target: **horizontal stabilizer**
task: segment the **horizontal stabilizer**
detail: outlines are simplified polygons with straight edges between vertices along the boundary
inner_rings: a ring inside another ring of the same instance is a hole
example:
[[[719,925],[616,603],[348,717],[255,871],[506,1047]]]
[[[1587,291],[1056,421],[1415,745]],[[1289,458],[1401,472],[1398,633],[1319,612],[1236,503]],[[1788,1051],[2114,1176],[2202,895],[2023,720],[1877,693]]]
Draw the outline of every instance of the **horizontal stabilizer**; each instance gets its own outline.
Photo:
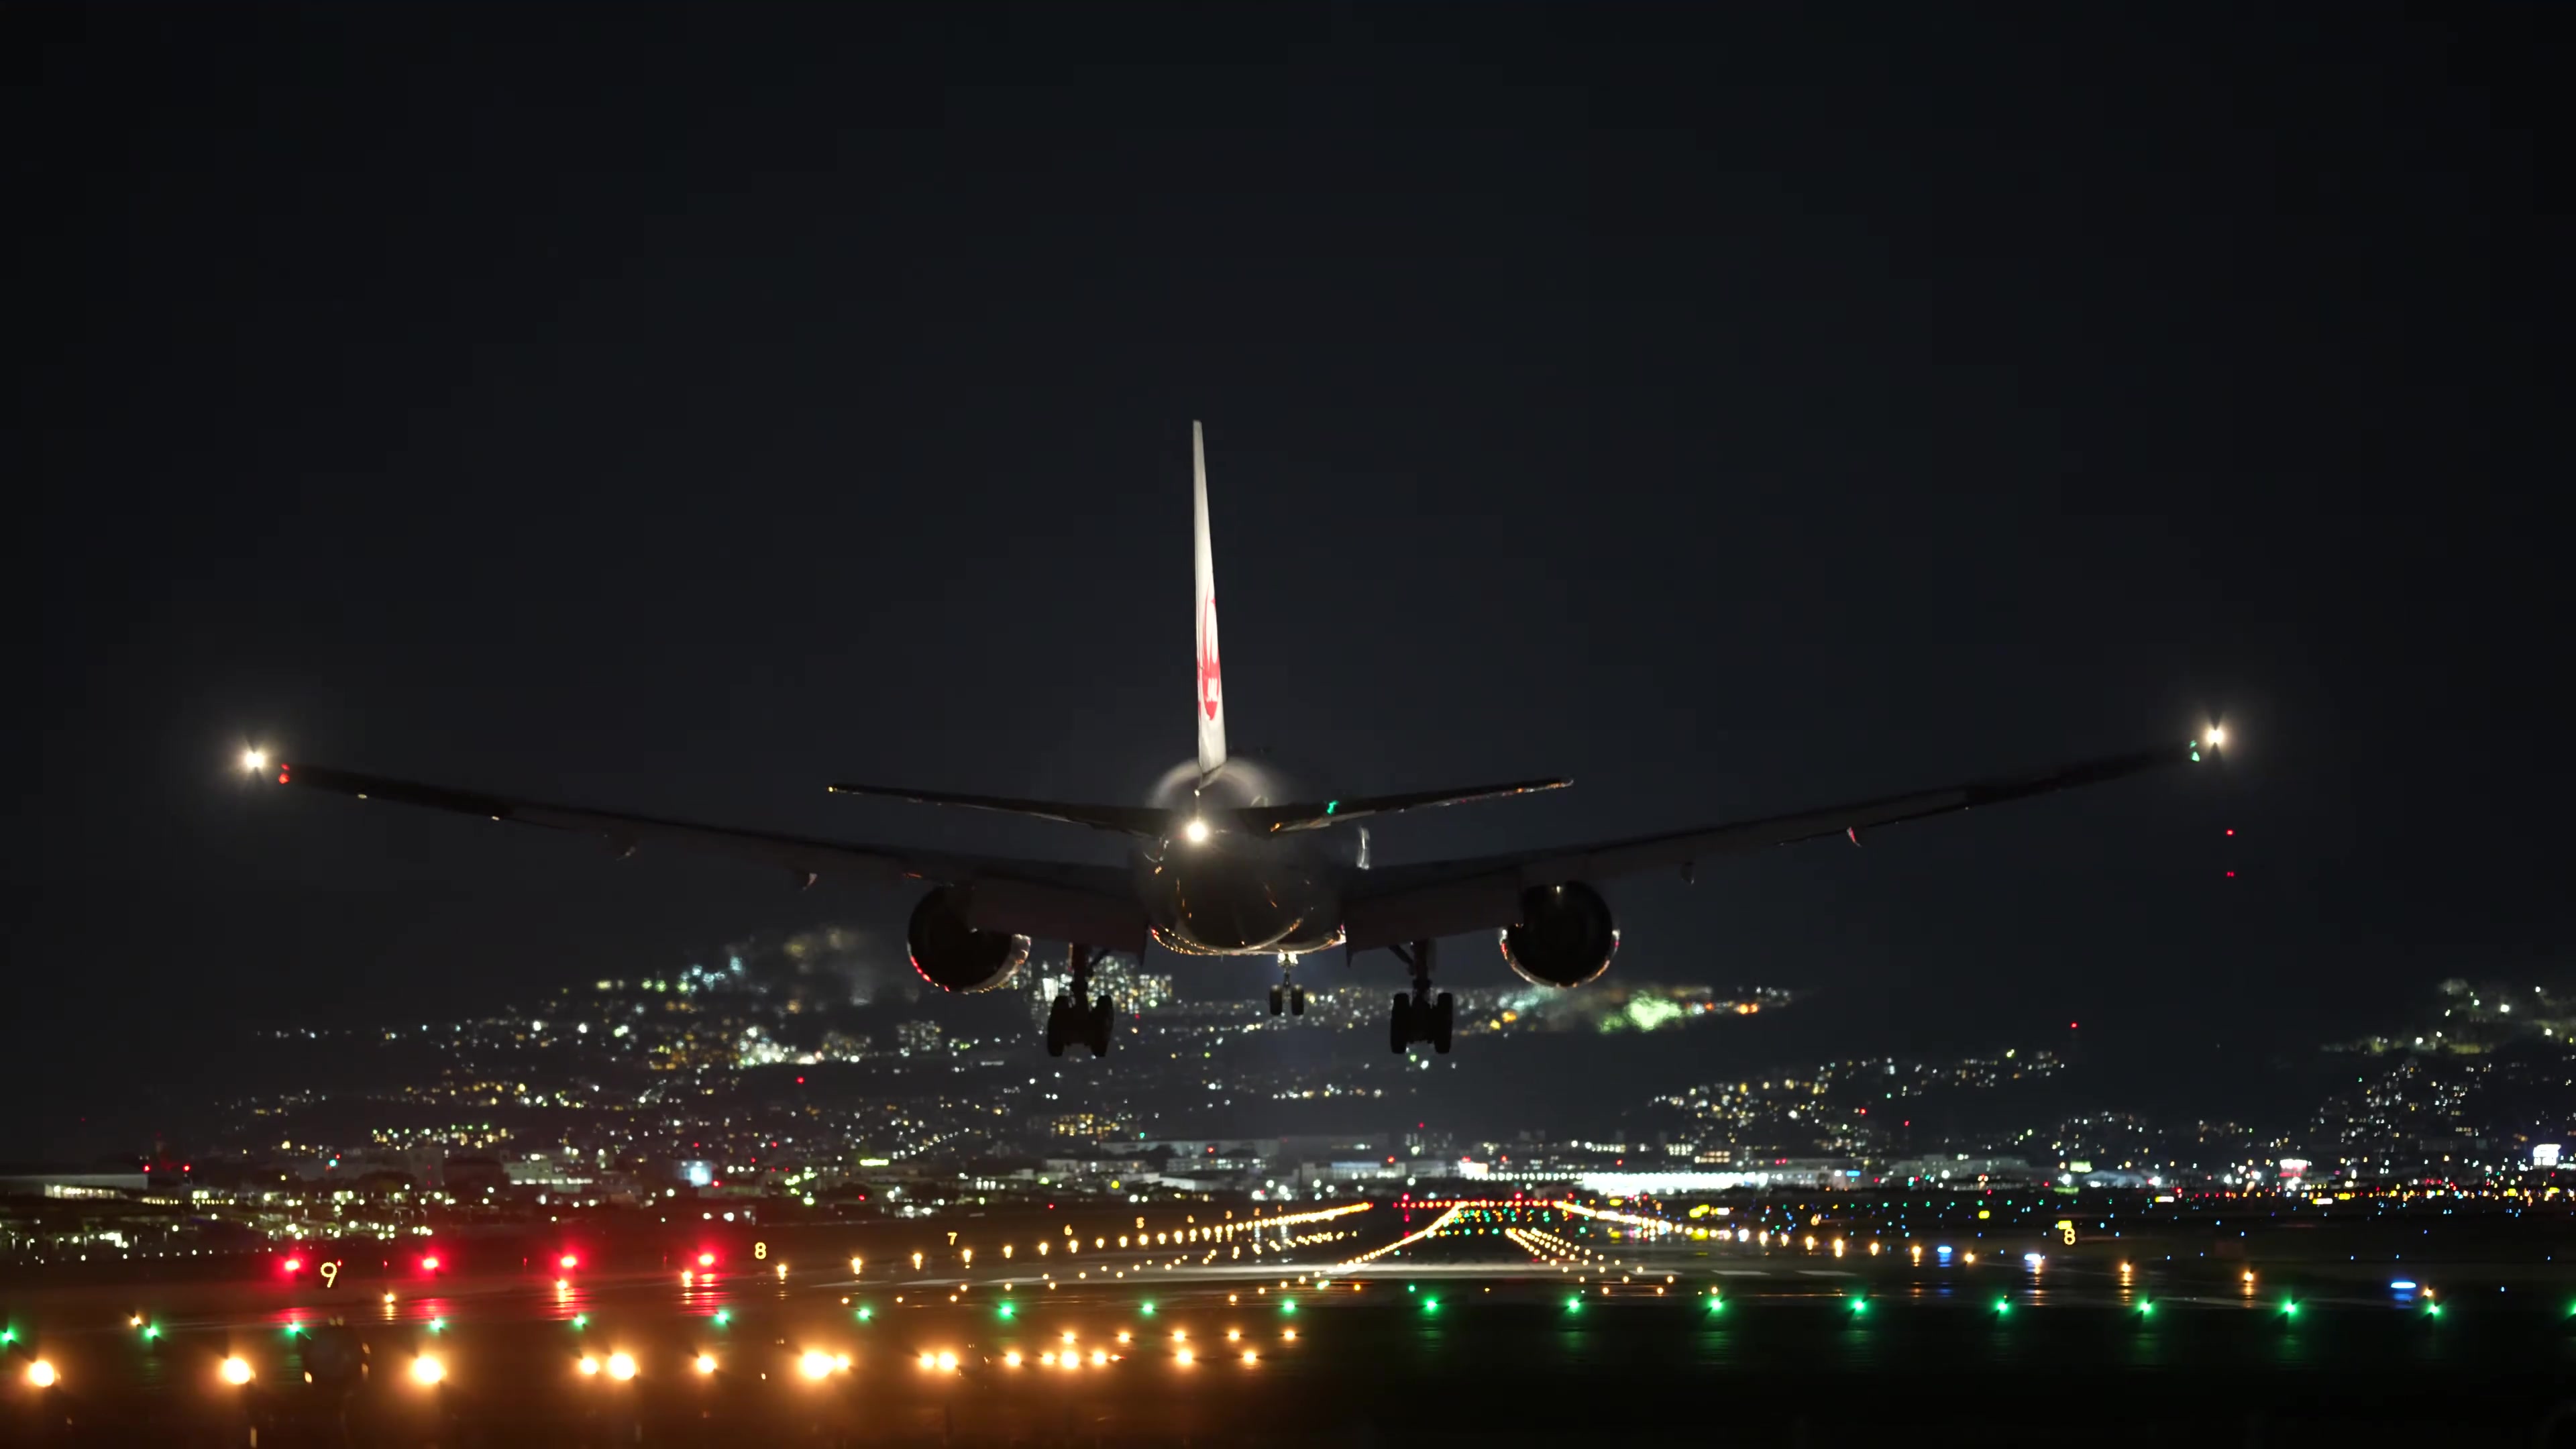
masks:
[[[1253,807],[1235,812],[1247,829],[1269,833],[1325,828],[1348,820],[1418,808],[1456,804],[1561,788],[1570,785],[1570,779],[1560,777],[1544,779],[1367,797],[1349,797],[1316,803]]]
[[[918,803],[992,811],[1077,824],[1151,839],[1162,833],[1169,819],[1168,812],[1145,807],[1085,804],[834,782],[826,788],[832,793],[896,799]]]

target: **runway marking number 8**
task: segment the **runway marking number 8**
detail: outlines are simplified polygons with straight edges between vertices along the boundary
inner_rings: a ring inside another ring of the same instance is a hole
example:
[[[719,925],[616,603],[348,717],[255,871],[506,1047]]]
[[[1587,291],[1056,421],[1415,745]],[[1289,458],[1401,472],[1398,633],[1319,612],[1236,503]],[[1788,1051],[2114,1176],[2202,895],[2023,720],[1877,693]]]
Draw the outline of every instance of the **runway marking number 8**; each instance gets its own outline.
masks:
[[[764,1260],[768,1257],[766,1241],[762,1240],[755,1243],[754,1253],[755,1259]]]
[[[2072,1246],[2077,1242],[2077,1235],[2074,1223],[2070,1220],[2060,1220],[2054,1225],[2061,1233],[2065,1245]]]

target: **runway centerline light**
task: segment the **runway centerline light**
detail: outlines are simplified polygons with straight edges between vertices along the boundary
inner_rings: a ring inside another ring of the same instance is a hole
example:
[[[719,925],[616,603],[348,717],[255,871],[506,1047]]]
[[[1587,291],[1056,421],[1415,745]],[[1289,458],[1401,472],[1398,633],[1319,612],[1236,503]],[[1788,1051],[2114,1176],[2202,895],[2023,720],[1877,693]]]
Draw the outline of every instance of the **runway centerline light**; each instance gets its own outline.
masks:
[[[251,1365],[245,1360],[237,1356],[225,1358],[221,1365],[221,1375],[225,1382],[235,1385],[247,1384],[253,1376]]]

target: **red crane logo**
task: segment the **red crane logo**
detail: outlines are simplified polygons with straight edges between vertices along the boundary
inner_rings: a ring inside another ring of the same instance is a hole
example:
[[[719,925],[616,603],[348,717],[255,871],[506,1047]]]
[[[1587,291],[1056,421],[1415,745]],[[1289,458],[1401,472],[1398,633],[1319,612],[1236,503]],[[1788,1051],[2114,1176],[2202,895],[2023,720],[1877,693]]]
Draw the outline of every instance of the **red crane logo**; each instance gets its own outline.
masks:
[[[1198,641],[1198,691],[1200,704],[1206,718],[1212,722],[1216,717],[1222,703],[1221,672],[1215,626],[1214,600],[1212,593],[1203,602]]]

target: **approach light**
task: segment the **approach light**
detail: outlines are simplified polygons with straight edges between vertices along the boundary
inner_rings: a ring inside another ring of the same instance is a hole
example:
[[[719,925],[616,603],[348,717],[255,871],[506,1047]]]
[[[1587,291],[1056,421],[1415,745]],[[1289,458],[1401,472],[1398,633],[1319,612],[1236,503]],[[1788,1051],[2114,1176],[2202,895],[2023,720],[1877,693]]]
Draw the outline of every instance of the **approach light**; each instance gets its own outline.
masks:
[[[415,1381],[423,1385],[435,1385],[444,1378],[444,1369],[442,1361],[433,1355],[422,1354],[413,1360],[410,1371]],[[584,1362],[586,1372],[595,1371],[587,1358]]]
[[[694,1358],[693,1363],[694,1370],[702,1375],[713,1374],[718,1364],[712,1355],[701,1353]]]
[[[1195,844],[1205,843],[1209,838],[1210,830],[1204,819],[1194,818],[1185,825],[1184,834],[1189,842]]]
[[[53,1387],[58,1381],[55,1368],[49,1361],[41,1358],[33,1361],[26,1371],[27,1382],[33,1387],[40,1389]]]
[[[245,1360],[237,1356],[232,1356],[224,1359],[220,1367],[221,1376],[225,1382],[236,1386],[247,1384],[254,1377],[251,1365]]]
[[[637,1367],[632,1355],[622,1352],[612,1353],[607,1362],[607,1371],[611,1377],[622,1381],[632,1379],[635,1375]]]
[[[596,1376],[600,1370],[600,1363],[594,1356],[584,1355],[579,1359],[578,1364],[579,1371],[586,1376]]]
[[[952,1352],[941,1352],[937,1357],[937,1367],[943,1372],[952,1372],[956,1370],[958,1363],[958,1357]]]

